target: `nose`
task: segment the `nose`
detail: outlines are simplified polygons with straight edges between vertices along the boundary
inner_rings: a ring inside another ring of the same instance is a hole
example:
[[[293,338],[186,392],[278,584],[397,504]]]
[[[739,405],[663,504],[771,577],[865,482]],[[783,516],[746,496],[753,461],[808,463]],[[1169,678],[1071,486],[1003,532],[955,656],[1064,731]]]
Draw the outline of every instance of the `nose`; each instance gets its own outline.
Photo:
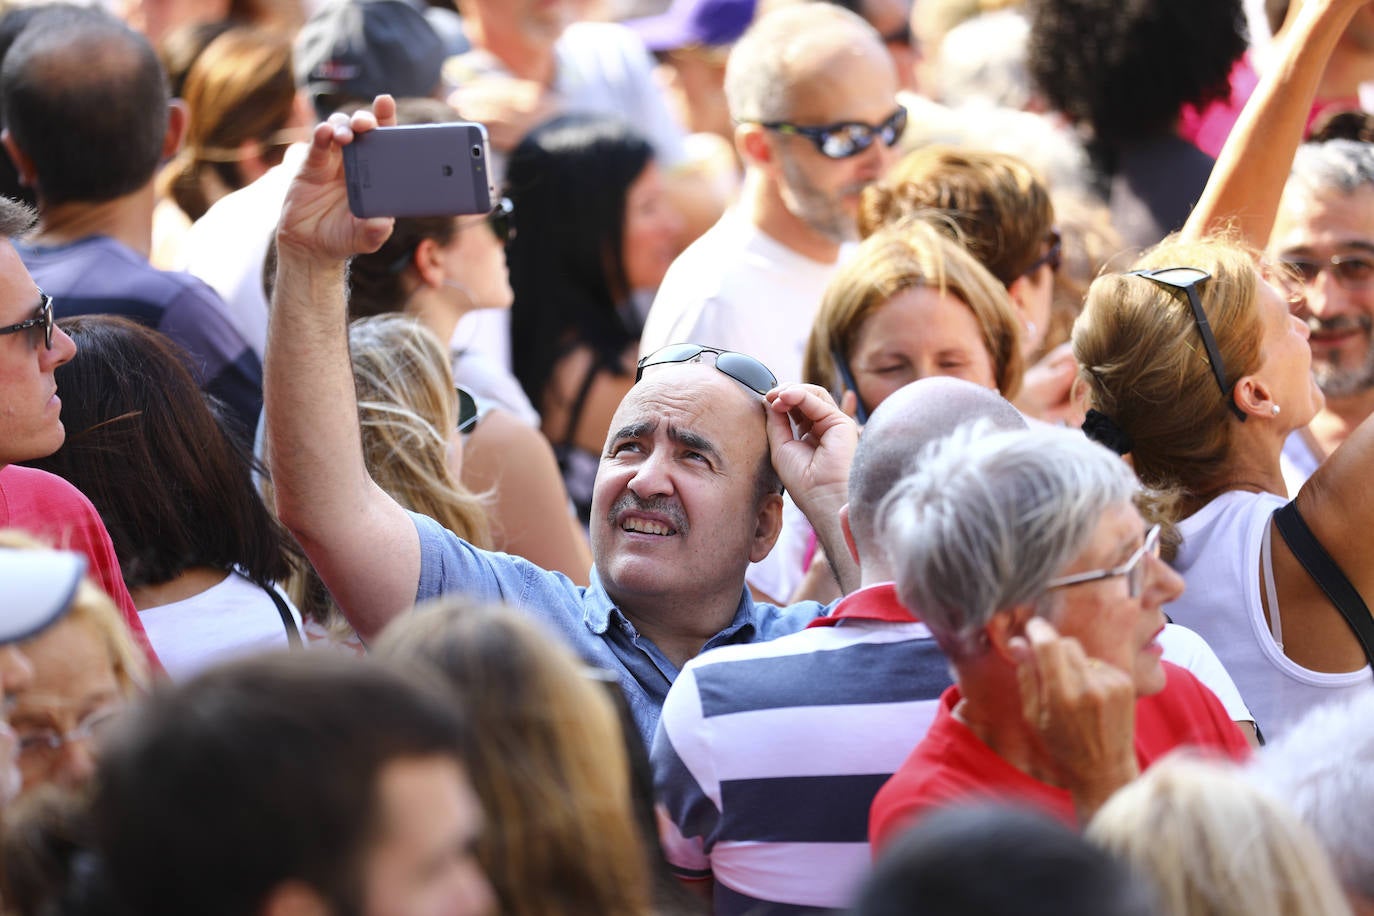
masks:
[[[1307,322],[1295,315],[1290,318],[1297,326],[1299,332],[1304,339],[1310,339],[1311,330]]]
[[[94,774],[96,765],[91,743],[88,739],[74,739],[66,742],[63,746],[56,770],[56,778],[60,785],[76,788],[88,783]]]
[[[1182,576],[1161,558],[1153,555],[1149,555],[1144,559],[1150,566],[1150,574],[1142,603],[1146,608],[1157,608],[1175,600],[1183,593],[1185,585]]]
[[[1332,269],[1322,269],[1314,280],[1305,286],[1305,301],[1307,309],[1318,318],[1327,319],[1350,311],[1349,294],[1336,282]]]
[[[75,342],[67,333],[58,326],[54,326],[52,336],[52,346],[50,350],[40,345],[45,369],[53,369],[66,363],[74,357],[77,349]]]
[[[627,486],[633,492],[642,499],[656,496],[669,495],[675,492],[667,453],[660,449],[655,449],[644,456],[637,466]]]

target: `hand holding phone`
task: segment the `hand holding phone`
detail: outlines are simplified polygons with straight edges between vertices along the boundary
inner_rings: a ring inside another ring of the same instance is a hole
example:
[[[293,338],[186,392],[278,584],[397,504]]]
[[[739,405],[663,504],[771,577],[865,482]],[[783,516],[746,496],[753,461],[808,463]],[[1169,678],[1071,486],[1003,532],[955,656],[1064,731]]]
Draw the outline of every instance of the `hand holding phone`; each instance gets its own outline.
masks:
[[[491,211],[496,192],[490,170],[490,149],[485,127],[471,121],[378,128],[359,135],[343,151],[349,208],[356,217],[411,217],[483,214]]]

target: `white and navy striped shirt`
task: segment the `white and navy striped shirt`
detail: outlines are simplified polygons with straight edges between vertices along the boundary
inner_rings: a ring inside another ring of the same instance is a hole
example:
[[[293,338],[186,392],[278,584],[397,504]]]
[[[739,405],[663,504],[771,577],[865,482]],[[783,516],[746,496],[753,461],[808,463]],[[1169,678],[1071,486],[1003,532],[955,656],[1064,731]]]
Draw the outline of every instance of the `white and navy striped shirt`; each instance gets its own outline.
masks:
[[[804,913],[846,907],[870,865],[868,814],[873,797],[921,739],[933,719],[941,692],[952,682],[947,662],[924,625],[901,606],[890,582],[855,591],[809,629],[764,643],[719,648],[689,661],[667,695],[651,754],[665,851],[676,872],[685,879],[714,877],[716,916]]]

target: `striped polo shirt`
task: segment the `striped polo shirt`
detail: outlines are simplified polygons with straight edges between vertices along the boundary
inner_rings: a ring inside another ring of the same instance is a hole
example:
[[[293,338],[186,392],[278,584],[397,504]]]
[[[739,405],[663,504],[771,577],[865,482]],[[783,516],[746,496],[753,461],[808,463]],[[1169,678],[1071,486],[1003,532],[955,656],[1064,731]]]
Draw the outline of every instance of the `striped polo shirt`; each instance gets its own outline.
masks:
[[[941,692],[952,682],[947,662],[925,626],[900,605],[891,582],[856,591],[808,629],[764,643],[723,647],[689,661],[667,695],[651,754],[666,857],[681,878],[714,878],[716,915],[805,913],[847,906],[870,865],[867,825],[872,798],[924,735],[935,714]]]

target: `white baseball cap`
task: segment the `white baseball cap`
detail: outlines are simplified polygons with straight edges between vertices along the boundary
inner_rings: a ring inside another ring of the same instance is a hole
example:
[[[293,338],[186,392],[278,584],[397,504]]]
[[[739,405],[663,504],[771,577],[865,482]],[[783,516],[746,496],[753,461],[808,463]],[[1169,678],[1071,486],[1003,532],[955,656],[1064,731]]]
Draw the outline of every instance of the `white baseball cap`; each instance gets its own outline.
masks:
[[[81,553],[63,550],[0,548],[0,643],[16,642],[34,636],[55,622],[70,606],[86,568],[86,557]]]

